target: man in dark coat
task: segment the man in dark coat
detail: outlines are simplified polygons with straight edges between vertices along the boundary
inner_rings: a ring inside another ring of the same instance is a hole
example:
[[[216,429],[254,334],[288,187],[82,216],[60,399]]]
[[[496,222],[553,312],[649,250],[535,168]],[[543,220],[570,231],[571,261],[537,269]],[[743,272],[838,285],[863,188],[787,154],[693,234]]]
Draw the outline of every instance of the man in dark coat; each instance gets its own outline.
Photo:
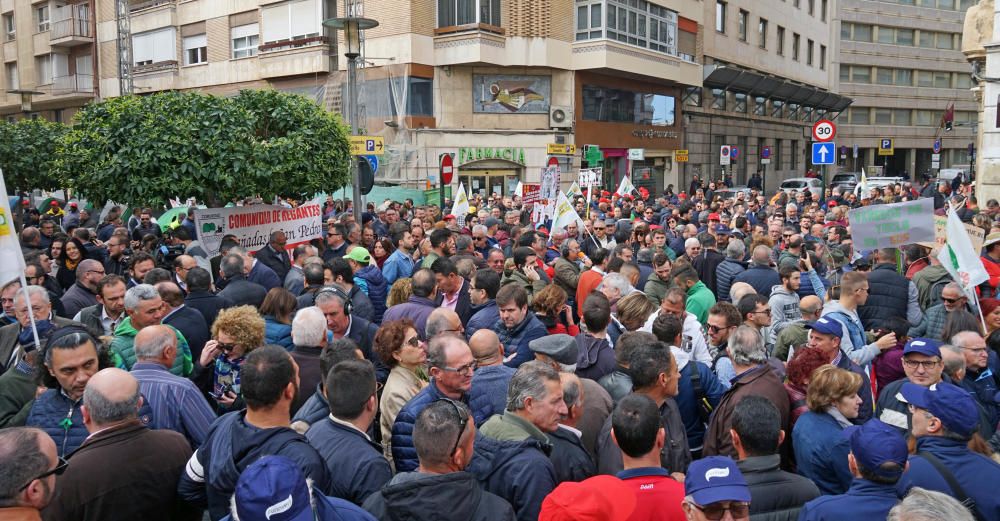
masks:
[[[285,233],[279,230],[271,233],[268,244],[253,254],[257,261],[269,268],[276,274],[279,280],[284,281],[287,274],[290,269],[290,259],[286,247],[287,241]]]
[[[224,289],[218,295],[229,300],[236,306],[249,305],[259,308],[266,295],[267,291],[264,286],[247,280],[244,275],[244,261],[242,257],[231,253],[223,259],[220,268],[224,277],[227,282]]]
[[[71,318],[84,308],[94,305],[98,303],[96,295],[98,282],[105,276],[105,270],[101,262],[91,259],[85,259],[80,262],[76,270],[76,282],[62,295],[61,300],[66,318]]]
[[[326,380],[326,391],[330,413],[326,418],[312,425],[305,435],[311,445],[315,447],[325,462],[330,479],[328,488],[324,492],[328,495],[348,500],[360,506],[372,494],[376,492],[392,478],[392,471],[388,462],[382,455],[382,446],[371,440],[367,433],[378,411],[378,401],[375,374],[372,364],[367,361],[353,360],[339,363],[332,368]]]
[[[435,301],[436,307],[446,307],[453,310],[458,314],[463,326],[467,324],[472,315],[472,305],[469,293],[469,282],[460,276],[454,262],[447,258],[439,258],[432,263],[431,268],[435,275],[438,293]]]
[[[199,360],[203,348],[206,342],[211,338],[210,329],[203,315],[197,310],[187,306],[180,288],[173,282],[159,282],[155,287],[168,310],[160,323],[171,326],[180,331],[186,340],[191,351],[193,360]]]
[[[898,250],[890,248],[875,251],[873,268],[867,276],[869,287],[867,301],[858,307],[857,311],[866,330],[873,330],[883,328],[887,320],[894,317],[905,317],[914,328],[923,321],[923,314],[919,306],[919,293],[915,284],[896,271]]]
[[[36,348],[34,338],[31,332],[31,320],[27,312],[28,302],[24,302],[24,291],[20,290],[15,294],[15,312],[16,322],[0,328],[0,374],[13,366],[17,358],[25,352]],[[38,286],[29,286],[28,290],[31,307],[36,309],[34,318],[39,338],[43,343],[46,333],[64,326],[80,324],[71,320],[53,315],[46,290]]]
[[[350,300],[340,287],[333,286],[317,293],[315,304],[323,313],[326,317],[327,327],[332,334],[334,339],[347,338],[354,341],[358,346],[366,358],[374,364],[378,381],[383,384],[388,377],[389,369],[375,354],[373,348],[374,337],[378,329],[376,325],[358,316],[354,316]]]
[[[558,482],[572,481],[579,482],[596,474],[596,467],[590,455],[582,443],[582,433],[577,427],[577,423],[583,415],[584,393],[580,378],[572,373],[559,373],[563,391],[563,400],[567,408],[567,414],[560,422],[556,430],[548,434],[549,439],[552,444],[551,460],[555,469]]]
[[[179,433],[168,430],[149,430],[138,417],[141,400],[138,381],[131,374],[116,368],[109,368],[96,373],[88,382],[83,398],[83,422],[91,436],[73,453],[72,463],[56,481],[58,493],[43,513],[43,519],[106,520],[149,520],[200,519],[201,512],[184,504],[179,500],[176,485],[192,452],[187,440]],[[133,487],[140,482],[143,488],[141,501],[122,491]]]
[[[750,267],[746,270],[738,274],[732,279],[733,283],[738,282],[744,282],[750,284],[757,293],[767,298],[769,297],[773,286],[782,284],[778,273],[770,264],[770,260],[771,248],[763,245],[759,245],[752,251],[751,263]]]
[[[714,235],[706,233],[699,235],[699,239],[702,245],[702,252],[694,258],[693,265],[698,274],[699,278],[718,299],[717,286],[717,267],[725,260],[725,256],[717,250],[717,241]],[[726,230],[728,234],[728,228]]]
[[[214,322],[219,312],[223,309],[234,306],[230,299],[214,294],[210,291],[211,285],[211,280],[209,272],[201,268],[193,268],[188,272],[186,281],[188,288],[188,293],[184,300],[184,304],[200,312],[209,328]]]
[[[804,504],[820,495],[818,487],[808,478],[780,470],[781,458],[777,451],[785,436],[781,429],[781,417],[776,407],[763,397],[747,396],[737,404],[732,416],[731,427],[732,442],[738,456],[737,465],[744,476],[751,491],[751,516],[764,520],[795,520]]]
[[[508,502],[480,486],[475,475],[465,471],[473,458],[474,446],[479,449],[475,424],[467,407],[461,402],[439,400],[428,405],[417,417],[413,432],[419,465],[416,472],[399,473],[382,490],[371,495],[363,506],[379,520],[392,519],[398,514],[414,521],[432,521],[445,517],[473,521],[515,521],[514,511]],[[442,516],[445,509],[449,515]]]

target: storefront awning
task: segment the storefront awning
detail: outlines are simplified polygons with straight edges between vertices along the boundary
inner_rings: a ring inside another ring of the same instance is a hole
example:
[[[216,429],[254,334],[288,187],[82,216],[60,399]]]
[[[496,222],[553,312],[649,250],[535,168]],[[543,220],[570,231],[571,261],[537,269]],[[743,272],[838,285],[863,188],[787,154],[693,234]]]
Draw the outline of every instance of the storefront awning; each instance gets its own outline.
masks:
[[[707,88],[715,88],[724,89],[753,96],[760,96],[803,105],[834,112],[841,112],[851,105],[852,99],[825,90],[758,72],[741,69],[730,66],[716,64],[703,66],[704,78],[703,85]]]

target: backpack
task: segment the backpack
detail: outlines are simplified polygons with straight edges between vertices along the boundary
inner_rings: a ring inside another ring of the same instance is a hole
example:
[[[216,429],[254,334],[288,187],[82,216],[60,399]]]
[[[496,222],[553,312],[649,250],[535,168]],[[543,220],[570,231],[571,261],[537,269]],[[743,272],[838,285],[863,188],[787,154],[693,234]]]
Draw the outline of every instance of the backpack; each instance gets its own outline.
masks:
[[[691,369],[691,373],[690,380],[697,405],[697,408],[700,420],[707,425],[709,422],[713,409],[701,384],[701,378],[696,361],[691,360],[688,365]]]
[[[928,303],[927,308],[929,308],[942,303],[941,297],[943,289],[951,280],[951,276],[945,276],[931,285],[928,292]]]

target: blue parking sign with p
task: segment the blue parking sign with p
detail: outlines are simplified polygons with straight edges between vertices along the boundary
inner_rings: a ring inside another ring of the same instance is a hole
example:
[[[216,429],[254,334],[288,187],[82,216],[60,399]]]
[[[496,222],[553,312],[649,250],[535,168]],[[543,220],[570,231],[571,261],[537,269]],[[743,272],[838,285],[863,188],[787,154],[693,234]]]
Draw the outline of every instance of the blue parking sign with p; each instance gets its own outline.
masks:
[[[367,151],[371,152],[375,150],[375,140],[366,140],[366,151]]]

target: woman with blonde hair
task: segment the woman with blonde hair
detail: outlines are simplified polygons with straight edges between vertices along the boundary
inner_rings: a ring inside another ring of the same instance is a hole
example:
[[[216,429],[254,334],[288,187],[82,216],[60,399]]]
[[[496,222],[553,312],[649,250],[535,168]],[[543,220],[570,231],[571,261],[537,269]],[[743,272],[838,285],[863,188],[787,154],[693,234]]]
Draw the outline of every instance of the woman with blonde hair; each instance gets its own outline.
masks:
[[[635,292],[621,299],[617,303],[617,312],[616,316],[618,320],[627,331],[636,331],[644,325],[649,318],[656,310],[656,306],[652,304],[643,292]]]
[[[240,378],[241,366],[248,353],[264,344],[265,334],[265,321],[253,306],[245,305],[221,310],[211,328],[212,340],[206,342],[199,360],[202,367],[212,371],[212,396],[223,413],[244,407],[240,392]]]
[[[427,385],[428,379],[425,368],[427,358],[426,347],[419,337],[412,319],[402,319],[384,323],[378,330],[374,338],[373,346],[377,354],[386,365],[391,368],[379,401],[379,409],[381,413],[380,427],[385,458],[392,462],[391,440],[393,423],[402,407],[422,389]]]
[[[793,428],[793,445],[798,473],[813,480],[823,495],[843,494],[847,491],[853,478],[848,466],[847,457],[850,450],[849,442],[843,435],[843,429],[853,425],[852,421],[858,417],[862,401],[858,393],[862,383],[861,375],[830,365],[823,365],[814,371],[809,381],[806,397],[806,404],[810,410],[800,417]]]
[[[405,303],[412,295],[412,279],[407,277],[398,279],[395,281],[389,291],[386,303],[387,308],[391,307],[397,304]]]

